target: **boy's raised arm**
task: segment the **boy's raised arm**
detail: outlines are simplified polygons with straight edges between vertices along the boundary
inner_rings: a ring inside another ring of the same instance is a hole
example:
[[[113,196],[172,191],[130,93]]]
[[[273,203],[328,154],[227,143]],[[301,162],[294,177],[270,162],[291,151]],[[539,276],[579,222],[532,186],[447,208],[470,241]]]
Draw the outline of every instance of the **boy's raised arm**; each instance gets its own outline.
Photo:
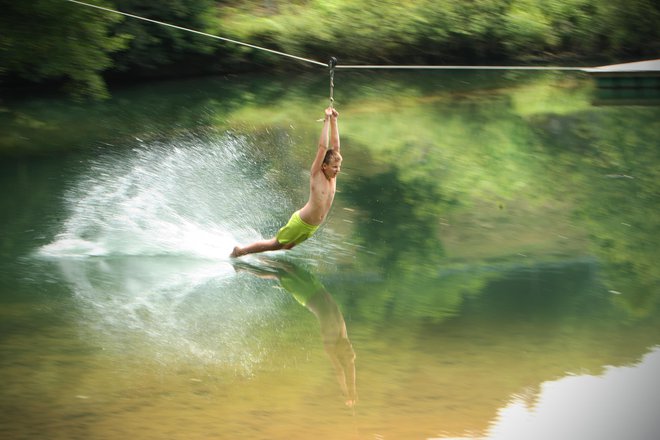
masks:
[[[329,138],[328,128],[329,128],[332,115],[331,109],[325,109],[325,116],[322,130],[319,141],[317,152],[314,160],[311,167],[311,171],[320,170],[328,147]]]
[[[330,144],[332,149],[338,152],[340,151],[340,142],[338,126],[338,113],[333,107],[331,110],[332,112],[330,122]]]

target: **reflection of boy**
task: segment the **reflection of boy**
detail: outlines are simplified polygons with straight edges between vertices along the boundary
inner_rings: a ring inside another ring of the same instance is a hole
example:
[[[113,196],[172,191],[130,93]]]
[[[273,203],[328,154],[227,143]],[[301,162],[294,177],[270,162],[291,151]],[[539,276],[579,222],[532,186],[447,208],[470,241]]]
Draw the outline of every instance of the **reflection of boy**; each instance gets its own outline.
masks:
[[[268,260],[276,269],[275,273],[261,268],[243,263],[236,263],[235,270],[246,270],[262,278],[271,279],[275,278],[300,304],[304,306],[316,316],[320,325],[321,334],[324,348],[333,365],[338,382],[345,397],[347,406],[353,407],[357,402],[355,359],[355,353],[348,338],[346,326],[342,313],[331,295],[314,275],[292,264]]]
[[[336,178],[341,166],[340,144],[338,128],[338,113],[334,108],[330,107],[325,110],[324,123],[316,156],[311,166],[310,183],[310,193],[308,201],[301,209],[293,214],[287,224],[271,239],[255,242],[244,247],[236,246],[229,257],[239,257],[247,254],[282,249],[290,249],[309,238],[318,228],[328,214],[336,192]],[[328,148],[328,136],[330,136],[330,148]]]

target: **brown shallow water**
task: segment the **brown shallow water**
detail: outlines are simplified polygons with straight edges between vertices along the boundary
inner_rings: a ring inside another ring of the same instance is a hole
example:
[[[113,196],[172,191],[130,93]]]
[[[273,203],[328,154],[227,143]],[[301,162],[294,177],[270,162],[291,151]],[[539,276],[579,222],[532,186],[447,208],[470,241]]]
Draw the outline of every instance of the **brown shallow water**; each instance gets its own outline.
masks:
[[[298,303],[283,296],[277,318],[285,321],[265,323],[271,336],[261,336],[268,341],[247,359],[238,354],[238,366],[206,351],[185,354],[163,343],[127,330],[120,343],[94,331],[95,323],[85,322],[73,302],[39,304],[39,317],[22,303],[4,307],[3,320],[14,324],[2,340],[3,358],[1,365],[4,379],[2,425],[5,438],[88,438],[111,439],[124,437],[153,438],[522,438],[532,436],[539,438],[588,438],[617,432],[637,438],[658,428],[651,417],[657,406],[657,373],[660,362],[659,350],[652,348],[658,321],[633,326],[604,322],[606,298],[591,297],[589,306],[599,309],[584,315],[546,311],[555,301],[533,304],[543,292],[533,291],[535,280],[511,281],[511,286],[531,288],[514,296],[495,288],[483,298],[460,307],[455,316],[439,324],[419,324],[398,318],[382,329],[360,321],[348,323],[349,336],[356,353],[358,404],[353,408],[346,407],[334,370],[322,346],[317,319]],[[505,319],[497,312],[488,311],[499,294],[507,297]],[[188,344],[174,333],[151,328],[173,344]],[[282,295],[267,282],[258,287]],[[252,352],[256,346],[247,340],[242,350]],[[587,271],[589,264],[573,263]],[[557,270],[553,277],[570,275]]]

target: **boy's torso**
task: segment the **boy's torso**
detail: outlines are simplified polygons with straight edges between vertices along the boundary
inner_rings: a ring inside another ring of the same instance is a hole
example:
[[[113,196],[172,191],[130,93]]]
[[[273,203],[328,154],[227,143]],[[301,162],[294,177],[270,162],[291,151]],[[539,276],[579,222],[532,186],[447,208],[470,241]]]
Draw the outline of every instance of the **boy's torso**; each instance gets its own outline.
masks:
[[[325,218],[332,204],[336,190],[336,178],[328,179],[322,171],[313,174],[310,178],[310,195],[307,204],[301,209],[300,213],[301,219],[307,223],[314,225],[320,225]]]

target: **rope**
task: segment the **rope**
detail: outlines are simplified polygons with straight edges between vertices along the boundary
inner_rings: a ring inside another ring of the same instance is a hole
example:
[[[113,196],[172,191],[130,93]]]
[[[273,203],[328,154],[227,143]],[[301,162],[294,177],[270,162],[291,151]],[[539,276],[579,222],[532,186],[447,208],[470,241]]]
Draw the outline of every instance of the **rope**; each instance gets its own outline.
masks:
[[[310,63],[322,66],[326,66],[326,64],[313,60],[297,56],[274,50],[246,43],[231,39],[210,34],[192,29],[186,28],[155,20],[127,13],[75,0],[64,0],[66,1],[116,14],[165,26],[177,29],[228,42],[256,49]]]
[[[328,66],[330,70],[330,107],[333,108],[334,104],[334,100],[333,96],[334,90],[334,77],[335,69],[337,65],[337,59],[334,57],[332,57],[329,62]]]

